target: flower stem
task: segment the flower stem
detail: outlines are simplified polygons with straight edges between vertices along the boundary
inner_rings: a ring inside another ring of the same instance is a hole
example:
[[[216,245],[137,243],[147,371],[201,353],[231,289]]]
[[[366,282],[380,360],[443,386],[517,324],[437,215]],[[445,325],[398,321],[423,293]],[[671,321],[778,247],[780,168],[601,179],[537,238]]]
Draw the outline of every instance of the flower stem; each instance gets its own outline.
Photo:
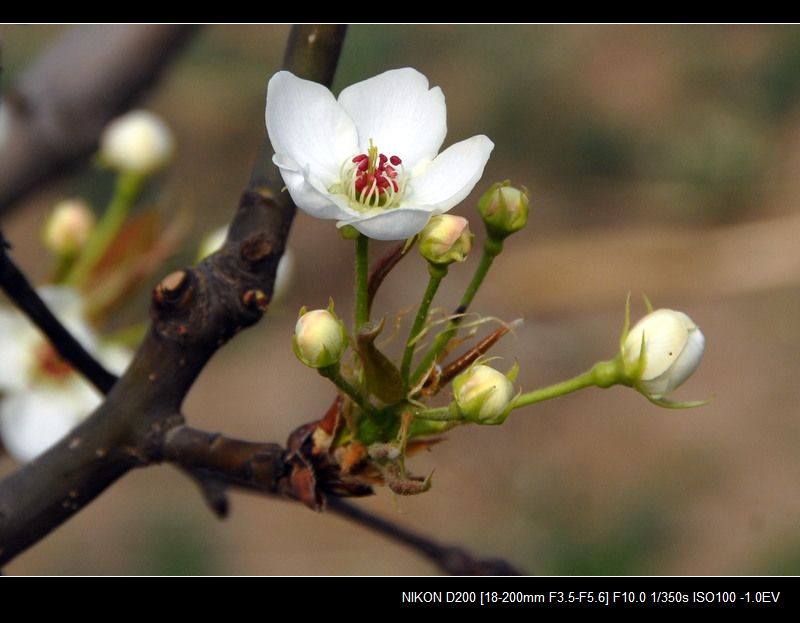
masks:
[[[368,293],[368,244],[369,238],[360,233],[356,239],[356,293],[355,316],[355,334],[358,334],[362,326],[368,322],[369,318]]]
[[[427,372],[457,331],[463,319],[463,315],[468,309],[487,274],[495,258],[502,251],[503,245],[502,240],[496,240],[488,237],[484,244],[484,250],[479,264],[467,289],[464,294],[456,311],[458,315],[450,321],[445,329],[436,338],[417,367],[413,375],[411,385],[416,385],[423,375]]]
[[[144,180],[143,175],[127,172],[123,172],[118,175],[113,196],[101,220],[80,256],[64,280],[66,284],[74,286],[85,285],[85,281],[97,264],[103,257],[124,223],[130,209],[140,193]]]
[[[452,411],[449,407],[439,407],[441,408],[425,409],[414,414],[414,418],[421,420],[444,422],[461,422],[467,420],[461,414],[456,411]]]
[[[515,399],[512,409],[515,409],[562,396],[587,387],[594,386],[604,388],[621,383],[626,384],[620,375],[623,371],[620,358],[609,361],[597,362],[591,369],[568,380],[543,388],[522,394]]]
[[[359,407],[366,413],[372,413],[374,410],[371,404],[363,394],[363,393],[345,379],[340,372],[339,363],[330,366],[318,369],[319,373],[330,380],[347,396]]]
[[[448,270],[447,266],[441,266],[429,264],[430,279],[408,337],[401,367],[401,374],[405,385],[407,386],[410,369],[416,345],[419,334],[422,329],[427,318],[430,306],[442,280],[446,275]]]

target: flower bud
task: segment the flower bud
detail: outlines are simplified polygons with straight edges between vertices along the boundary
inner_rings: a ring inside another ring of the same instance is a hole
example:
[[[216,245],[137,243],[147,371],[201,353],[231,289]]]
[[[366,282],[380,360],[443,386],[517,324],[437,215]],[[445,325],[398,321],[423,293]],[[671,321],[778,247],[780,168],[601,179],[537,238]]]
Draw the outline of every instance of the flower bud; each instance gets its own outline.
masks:
[[[164,122],[152,112],[137,110],[128,113],[112,121],[105,129],[101,138],[100,157],[108,165],[120,171],[144,175],[152,173],[165,166],[172,156],[174,144],[172,133]]]
[[[507,180],[501,183],[494,184],[478,201],[478,210],[491,237],[500,240],[522,229],[527,223],[529,207],[528,191],[523,185],[520,189],[510,186],[510,182]]]
[[[464,261],[472,246],[473,235],[469,229],[469,223],[464,217],[446,214],[433,216],[420,233],[420,242],[419,246],[420,252],[426,260],[435,265],[447,265],[457,261]]]
[[[70,256],[75,254],[87,241],[95,225],[95,217],[88,205],[84,201],[77,199],[72,199],[58,202],[46,222],[42,233],[44,246],[54,253],[61,256]]]
[[[335,315],[331,306],[329,309],[320,309],[309,311],[302,309],[296,325],[293,340],[293,346],[295,354],[302,363],[313,368],[326,368],[339,362],[348,345],[347,336],[343,324]]]
[[[705,344],[704,335],[693,321],[684,313],[667,309],[660,309],[650,313],[640,320],[629,332],[622,343],[622,357],[626,374],[635,387],[652,399],[660,399],[683,383],[697,368],[703,355]]]
[[[479,364],[473,366],[453,380],[453,384],[455,401],[462,415],[468,419],[480,424],[501,424],[507,418],[514,395],[514,390],[512,382],[500,372],[486,365]]]

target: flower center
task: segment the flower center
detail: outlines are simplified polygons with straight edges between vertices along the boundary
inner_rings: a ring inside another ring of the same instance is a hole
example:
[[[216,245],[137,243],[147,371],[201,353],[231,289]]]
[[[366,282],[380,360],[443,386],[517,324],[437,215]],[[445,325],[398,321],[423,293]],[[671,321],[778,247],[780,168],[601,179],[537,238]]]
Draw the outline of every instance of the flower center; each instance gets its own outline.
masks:
[[[377,147],[371,141],[367,153],[359,154],[345,161],[341,171],[341,186],[334,189],[347,195],[351,202],[357,209],[388,208],[396,207],[400,203],[405,185],[406,176],[403,171],[401,158],[396,155],[388,157],[384,154],[379,152]]]
[[[35,354],[35,367],[36,371],[41,377],[49,379],[53,381],[64,381],[73,371],[72,367],[61,358],[50,343],[43,342],[36,347]]]

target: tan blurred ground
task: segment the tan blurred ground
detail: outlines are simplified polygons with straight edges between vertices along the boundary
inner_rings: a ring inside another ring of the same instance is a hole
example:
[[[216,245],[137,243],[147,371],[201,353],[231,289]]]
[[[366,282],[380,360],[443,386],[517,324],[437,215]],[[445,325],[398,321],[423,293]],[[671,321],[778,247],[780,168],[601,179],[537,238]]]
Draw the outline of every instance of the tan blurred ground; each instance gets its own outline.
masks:
[[[790,27],[490,26],[356,26],[350,32],[337,81],[338,88],[388,68],[412,65],[448,96],[448,143],[484,132],[497,143],[482,186],[509,177],[530,187],[534,212],[528,229],[511,240],[474,307],[488,315],[527,321],[498,352],[521,363],[520,383],[527,389],[560,380],[614,354],[626,292],[646,292],[656,305],[686,310],[707,336],[707,353],[698,373],[676,394],[683,399],[711,398],[710,406],[690,411],[663,411],[623,388],[589,391],[514,414],[504,426],[453,431],[448,442],[410,464],[418,474],[436,468],[433,491],[414,498],[395,499],[385,490],[364,505],[428,533],[488,555],[504,556],[532,573],[744,574],[800,572],[800,416],[797,411],[800,330],[800,31]],[[205,508],[193,485],[167,466],[132,473],[69,523],[8,566],[7,573],[426,574],[436,570],[413,554],[334,517],[314,514],[298,505],[235,493],[231,518],[219,523]],[[162,199],[173,209],[190,206],[198,215],[183,261],[202,232],[226,221],[233,211],[262,134],[265,82],[279,62],[287,27],[216,27],[203,30],[144,104],[163,114],[176,131],[180,153]],[[281,441],[296,426],[321,414],[332,396],[327,384],[293,359],[290,338],[297,307],[323,305],[332,294],[340,311],[350,310],[351,249],[328,223],[298,215],[291,240],[297,259],[296,282],[288,301],[221,351],[194,387],[185,409],[190,423],[236,436]],[[36,232],[50,203],[63,194],[91,191],[85,175],[46,190],[1,224],[22,265],[36,276],[47,274]],[[386,313],[417,303],[426,279],[422,259],[410,256],[386,283],[377,312]],[[5,63],[11,80],[59,29],[16,25],[5,29]],[[437,302],[449,308],[460,295],[477,257],[453,269]],[[147,300],[141,296],[124,317],[145,318]],[[474,196],[455,211],[471,217]],[[0,460],[0,472],[13,470],[10,459]]]

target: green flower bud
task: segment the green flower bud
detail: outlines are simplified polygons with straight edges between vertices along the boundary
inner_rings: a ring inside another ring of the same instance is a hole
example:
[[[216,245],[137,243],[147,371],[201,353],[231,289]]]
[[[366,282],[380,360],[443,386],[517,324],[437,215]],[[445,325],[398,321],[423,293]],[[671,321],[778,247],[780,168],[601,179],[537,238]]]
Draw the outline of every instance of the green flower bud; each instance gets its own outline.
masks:
[[[522,229],[527,224],[529,207],[529,198],[527,189],[522,185],[520,189],[510,186],[510,182],[507,180],[501,183],[494,184],[478,201],[478,208],[490,237],[501,240]]]
[[[502,424],[510,412],[514,394],[513,384],[506,375],[486,365],[479,364],[473,366],[453,380],[453,384],[455,401],[462,415],[468,419],[477,423],[493,425]]]
[[[301,362],[312,368],[326,368],[338,363],[341,359],[348,345],[347,335],[343,324],[333,312],[332,305],[327,309],[320,309],[308,311],[304,308],[300,311],[293,338],[293,348],[296,355]]]
[[[441,266],[464,261],[470,250],[474,236],[469,229],[469,223],[464,217],[446,214],[433,216],[420,233],[419,248],[421,254],[429,263]]]
[[[88,240],[95,226],[95,217],[88,205],[84,201],[77,199],[60,201],[55,207],[45,224],[42,234],[44,244],[49,250],[58,255],[72,256],[78,252]]]
[[[651,399],[660,399],[683,383],[698,367],[704,351],[705,339],[703,334],[697,326],[685,313],[666,309],[659,309],[648,314],[637,323],[624,338],[622,342],[621,351],[625,374],[633,385]]]

